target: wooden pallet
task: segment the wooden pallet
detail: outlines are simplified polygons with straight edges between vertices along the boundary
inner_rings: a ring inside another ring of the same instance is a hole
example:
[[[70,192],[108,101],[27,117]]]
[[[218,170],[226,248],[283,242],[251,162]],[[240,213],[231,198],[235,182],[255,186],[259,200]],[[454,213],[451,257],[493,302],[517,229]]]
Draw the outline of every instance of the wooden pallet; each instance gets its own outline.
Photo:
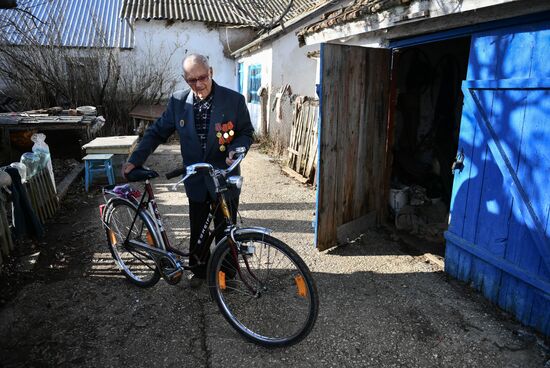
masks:
[[[301,96],[296,101],[294,105],[292,128],[288,150],[289,154],[288,161],[288,168],[296,174],[294,176],[301,176],[304,180],[299,181],[313,183],[314,179],[317,160],[318,123],[319,105],[319,100]]]

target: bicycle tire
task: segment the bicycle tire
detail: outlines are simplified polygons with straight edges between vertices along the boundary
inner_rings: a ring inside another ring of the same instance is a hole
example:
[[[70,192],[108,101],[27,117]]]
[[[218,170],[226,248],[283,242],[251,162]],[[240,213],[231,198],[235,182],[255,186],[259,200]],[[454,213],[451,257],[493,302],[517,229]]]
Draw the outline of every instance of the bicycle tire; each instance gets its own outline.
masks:
[[[311,332],[318,314],[318,293],[313,279],[307,266],[294,250],[281,241],[268,235],[257,233],[249,233],[235,236],[241,248],[238,255],[239,266],[241,273],[236,272],[236,268],[229,255],[231,249],[227,241],[218,245],[212,254],[207,273],[210,293],[225,318],[233,328],[248,340],[260,345],[270,347],[290,346],[299,342]]]
[[[109,203],[105,211],[105,225],[108,243],[111,254],[119,268],[129,281],[138,286],[146,288],[154,285],[160,280],[160,273],[156,264],[149,254],[139,251],[129,249],[123,244],[136,213],[137,207],[128,201],[118,198],[114,198]],[[149,216],[140,210],[132,229],[132,239],[146,242],[153,246],[158,247],[158,241]]]

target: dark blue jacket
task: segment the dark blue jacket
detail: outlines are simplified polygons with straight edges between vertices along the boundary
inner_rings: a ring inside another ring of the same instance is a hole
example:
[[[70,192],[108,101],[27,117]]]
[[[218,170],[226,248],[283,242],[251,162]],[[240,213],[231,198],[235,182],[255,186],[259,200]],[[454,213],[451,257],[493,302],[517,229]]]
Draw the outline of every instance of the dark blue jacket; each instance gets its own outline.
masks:
[[[211,117],[205,153],[201,148],[200,141],[195,129],[193,106],[193,93],[189,90],[177,91],[171,96],[166,109],[162,116],[146,130],[141,142],[131,155],[128,161],[137,166],[143,165],[147,158],[161,143],[165,143],[172,133],[177,130],[180,140],[182,158],[185,166],[201,162],[207,162],[218,168],[228,168],[225,160],[229,152],[240,146],[248,149],[252,143],[254,131],[243,95],[212,82],[214,93],[212,103]],[[213,183],[209,177],[196,175],[186,180],[185,186],[187,195],[191,201],[203,201],[207,199],[207,193],[213,194]],[[221,151],[215,128],[216,124],[225,124],[231,121],[233,124],[234,138],[226,147],[225,151]],[[238,195],[239,191],[234,190],[227,194],[229,199]],[[241,174],[238,166],[231,174],[236,175]],[[175,162],[174,169],[178,166]]]

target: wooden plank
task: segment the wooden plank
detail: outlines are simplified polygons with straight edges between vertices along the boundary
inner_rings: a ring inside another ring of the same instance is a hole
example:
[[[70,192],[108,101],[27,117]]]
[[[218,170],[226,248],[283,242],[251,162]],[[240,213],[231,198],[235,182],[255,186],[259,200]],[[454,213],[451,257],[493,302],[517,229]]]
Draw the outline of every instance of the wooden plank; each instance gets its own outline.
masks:
[[[82,146],[83,149],[85,149],[87,154],[100,154],[104,153],[121,154],[127,154],[131,153],[137,142],[139,136],[134,135],[132,136],[122,136],[104,137],[100,137],[96,138],[90,142]]]
[[[531,273],[504,259],[493,256],[489,251],[480,247],[475,244],[464,239],[448,231],[444,233],[446,239],[469,253],[502,270],[506,271],[506,273],[544,292],[550,289],[550,281],[541,279],[536,275]]]
[[[290,153],[294,155],[298,155],[298,151],[295,150],[295,149],[288,147],[287,149]]]
[[[71,172],[59,183],[58,188],[58,196],[60,202],[64,197],[68,191],[69,187],[74,180],[78,177],[83,170],[84,168],[84,164],[80,163],[80,164],[73,168]]]
[[[480,90],[481,89],[504,90],[508,89],[517,90],[519,89],[524,90],[546,90],[550,89],[550,78],[519,78],[515,77],[508,79],[486,80],[470,80],[464,81],[464,84],[467,88]],[[532,54],[528,53],[526,54],[530,56]]]
[[[297,111],[299,108],[298,103],[296,102],[293,109],[293,122],[292,120],[288,151],[289,149],[288,162],[288,167],[292,166],[292,164],[293,154],[297,154],[297,150],[296,152],[295,147],[294,141],[295,143],[296,127],[297,118],[298,114]]]
[[[312,132],[310,140],[310,144],[311,146],[309,154],[308,161],[306,168],[305,174],[304,176],[312,180],[313,169],[316,164],[317,158],[317,153],[318,147],[317,143],[318,139],[318,116],[319,112],[318,107],[318,101],[315,105],[315,112],[314,117],[312,121]]]
[[[304,121],[303,116],[304,115],[300,114],[297,123],[297,131],[295,144],[296,144],[295,148],[298,152],[298,153],[294,159],[293,165],[290,167],[294,170],[298,172],[299,170],[299,166],[301,161],[301,157],[303,148],[302,144],[303,128]],[[303,111],[303,106],[302,109]]]
[[[284,167],[283,166],[282,171],[290,176],[303,184],[307,183],[308,178],[305,178],[301,175],[295,171],[288,167]]]
[[[338,244],[343,244],[348,243],[366,232],[367,230],[376,226],[376,219],[377,215],[375,211],[368,213],[368,214],[346,223],[338,226],[337,231],[337,240]]]
[[[301,142],[302,147],[303,147],[300,161],[299,166],[297,171],[303,175],[305,170],[307,159],[309,155],[309,150],[310,126],[310,122],[311,108],[309,102],[306,102],[304,107],[305,107],[304,121],[303,130],[303,134]]]
[[[308,113],[307,130],[307,134],[305,140],[305,144],[306,148],[304,154],[301,173],[306,177],[309,177],[309,175],[306,175],[311,157],[311,151],[315,149],[316,144],[314,138],[315,138],[314,125],[315,120],[316,116],[316,108],[313,106],[311,101],[308,101]]]

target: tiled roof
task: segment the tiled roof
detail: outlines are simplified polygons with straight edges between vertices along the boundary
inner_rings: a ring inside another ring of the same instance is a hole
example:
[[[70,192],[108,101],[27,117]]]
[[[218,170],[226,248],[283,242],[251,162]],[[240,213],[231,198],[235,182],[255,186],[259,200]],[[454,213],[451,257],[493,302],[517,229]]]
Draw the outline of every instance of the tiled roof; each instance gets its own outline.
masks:
[[[224,0],[124,0],[120,17],[130,19],[159,19],[189,21],[196,21],[212,23],[235,25],[251,25],[233,5],[232,1]],[[285,20],[291,19],[316,6],[323,1],[317,0],[294,0],[293,6],[285,18]],[[286,7],[288,0],[263,0],[265,8],[271,11],[275,14],[281,14]],[[238,3],[241,7],[253,13],[258,11],[254,8],[254,3],[258,3],[261,1],[239,0],[232,0]]]
[[[302,40],[305,36],[333,26],[355,21],[362,18],[367,15],[376,13],[402,5],[408,5],[412,0],[354,0],[349,5],[337,10],[331,12],[324,15],[322,20],[303,28],[298,34],[298,38]]]
[[[58,45],[72,47],[97,47],[132,48],[134,40],[133,32],[127,20],[120,19],[119,15],[122,7],[122,0],[29,0],[25,1],[18,1],[20,9],[25,10],[32,14],[35,20],[29,15],[14,9],[0,10],[0,29],[10,43],[15,44],[27,43],[26,39],[32,38],[34,42],[44,45]]]

